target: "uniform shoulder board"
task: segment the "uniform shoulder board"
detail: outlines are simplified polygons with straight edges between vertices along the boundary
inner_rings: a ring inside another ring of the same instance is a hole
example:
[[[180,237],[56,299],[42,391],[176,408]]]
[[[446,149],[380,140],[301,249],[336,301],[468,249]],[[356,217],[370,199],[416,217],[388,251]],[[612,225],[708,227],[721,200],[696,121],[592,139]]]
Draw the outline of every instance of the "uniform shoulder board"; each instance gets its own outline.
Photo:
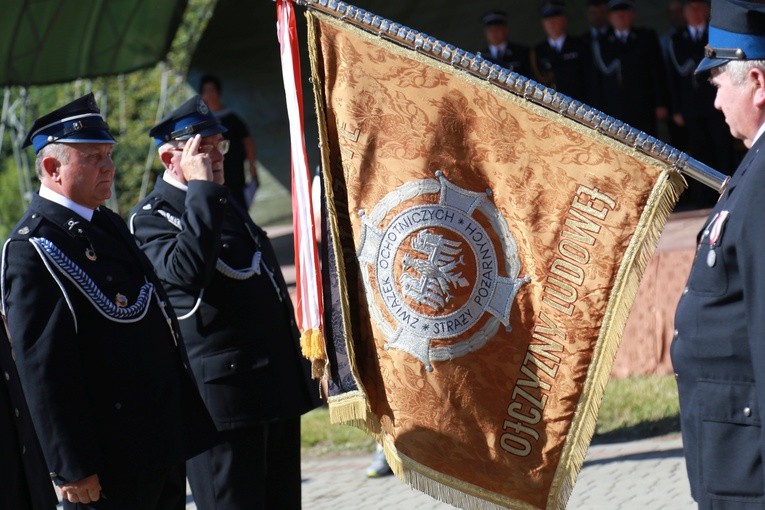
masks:
[[[36,231],[42,220],[42,215],[39,213],[33,213],[28,215],[25,215],[10,234],[10,239],[15,240],[28,240],[35,231]]]

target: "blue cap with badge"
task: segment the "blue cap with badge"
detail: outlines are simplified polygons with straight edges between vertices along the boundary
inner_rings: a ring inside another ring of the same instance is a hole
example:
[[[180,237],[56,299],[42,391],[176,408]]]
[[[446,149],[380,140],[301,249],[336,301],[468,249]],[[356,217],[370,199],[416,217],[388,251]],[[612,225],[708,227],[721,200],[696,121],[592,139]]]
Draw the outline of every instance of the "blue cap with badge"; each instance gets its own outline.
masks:
[[[195,95],[172,112],[149,131],[149,135],[155,139],[156,145],[160,146],[172,140],[186,140],[198,134],[204,137],[226,132],[226,128],[222,125],[199,95]]]
[[[115,139],[109,131],[109,127],[100,113],[93,94],[90,93],[35,120],[23,142],[22,147],[33,146],[35,153],[39,152],[42,148],[51,143],[116,143]]]
[[[723,65],[731,61],[754,60],[765,59],[765,5],[756,2],[737,0],[713,0],[709,30],[709,42],[705,49],[705,56],[699,64],[695,72],[700,73]]]
[[[551,0],[544,3],[541,10],[541,17],[544,19],[552,17],[559,16],[564,14],[564,3],[560,0]]]
[[[634,10],[635,6],[634,0],[609,0],[608,5],[609,11],[630,10]]]
[[[486,13],[482,18],[483,25],[487,27],[497,25],[507,25],[508,19],[506,12],[497,10]]]

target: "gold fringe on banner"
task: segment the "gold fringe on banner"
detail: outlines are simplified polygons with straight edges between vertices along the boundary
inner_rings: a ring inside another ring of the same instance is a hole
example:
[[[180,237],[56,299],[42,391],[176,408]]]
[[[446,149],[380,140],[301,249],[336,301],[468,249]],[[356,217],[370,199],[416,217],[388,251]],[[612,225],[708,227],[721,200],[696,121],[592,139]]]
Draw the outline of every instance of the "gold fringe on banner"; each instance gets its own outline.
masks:
[[[656,248],[661,232],[681,193],[688,186],[681,174],[672,169],[663,173],[650,197],[622,263],[603,322],[584,388],[552,483],[548,500],[548,508],[564,508],[569,499],[595,430],[599,410],[626,322],[638,291],[641,279],[650,259]]]
[[[515,483],[512,487],[496,487],[497,477],[483,477],[476,480],[487,484],[485,488],[469,481],[474,473],[465,472],[465,476],[448,475],[449,469],[471,471],[467,466],[450,467],[442,472],[428,466],[443,464],[443,455],[437,452],[428,451],[421,446],[427,442],[415,443],[428,433],[441,434],[446,440],[452,440],[451,434],[458,435],[458,431],[444,430],[438,422],[437,409],[433,409],[432,420],[412,426],[413,416],[405,413],[403,403],[410,408],[410,413],[421,411],[418,405],[446,405],[440,401],[420,401],[422,387],[432,383],[436,388],[425,388],[436,395],[449,382],[437,378],[438,372],[428,372],[399,352],[392,354],[381,348],[384,340],[377,340],[377,365],[366,360],[357,358],[357,349],[354,343],[366,340],[367,332],[357,332],[357,339],[351,333],[351,315],[356,314],[364,321],[368,321],[374,333],[380,327],[364,308],[364,303],[359,303],[349,297],[347,282],[341,276],[339,285],[341,289],[343,318],[346,332],[346,346],[353,376],[359,390],[329,398],[331,423],[353,423],[382,441],[386,457],[394,473],[413,487],[442,501],[467,509],[486,509],[513,508],[522,510],[555,509],[565,508],[583,461],[595,428],[599,408],[625,324],[636,295],[641,277],[655,248],[663,226],[686,183],[681,175],[672,165],[649,156],[555,111],[550,110],[519,96],[498,88],[494,85],[410,50],[404,49],[374,35],[327,16],[308,11],[307,15],[312,78],[319,124],[320,145],[322,150],[322,174],[325,180],[326,198],[331,231],[334,242],[330,247],[335,254],[340,275],[347,275],[343,250],[358,249],[358,246],[343,246],[343,240],[348,241],[352,233],[340,231],[335,200],[332,169],[338,169],[338,161],[329,158],[341,158],[338,154],[330,154],[327,102],[324,87],[327,83],[322,75],[324,62],[320,53],[318,32],[326,25],[348,32],[354,37],[371,43],[380,48],[379,53],[370,53],[383,60],[385,50],[398,57],[402,57],[438,70],[443,74],[438,77],[458,89],[457,80],[451,81],[454,77],[477,89],[489,91],[498,98],[523,109],[525,114],[514,113],[520,118],[537,116],[531,120],[524,121],[537,130],[544,119],[582,136],[581,140],[596,149],[594,142],[606,148],[608,163],[599,162],[600,168],[590,169],[580,162],[570,163],[581,166],[581,175],[574,183],[587,182],[588,174],[592,173],[592,187],[606,181],[597,172],[612,166],[615,174],[612,182],[608,183],[613,193],[627,193],[627,189],[620,188],[613,182],[619,182],[618,176],[620,172],[634,172],[641,168],[650,173],[636,177],[636,188],[648,182],[650,175],[650,184],[639,189],[640,197],[624,201],[624,205],[635,203],[643,209],[630,209],[635,214],[619,216],[621,223],[615,222],[612,227],[618,232],[620,228],[633,234],[617,246],[621,257],[612,257],[619,262],[608,268],[614,268],[608,275],[611,291],[600,298],[598,311],[586,317],[598,318],[599,331],[593,328],[592,335],[586,338],[587,348],[592,350],[591,359],[588,366],[582,366],[580,373],[586,372],[586,377],[577,384],[577,392],[567,389],[561,393],[550,393],[549,405],[540,416],[551,421],[548,429],[546,423],[542,421],[541,433],[548,434],[559,429],[555,426],[569,410],[562,405],[575,408],[565,430],[559,446],[550,448],[551,455],[540,456],[543,461],[527,470],[517,467],[527,460],[520,456],[514,459],[512,465],[503,463],[501,469],[508,470],[496,473],[503,480],[508,476],[508,484]],[[379,164],[379,168],[387,168],[384,164],[395,165],[388,160],[381,163],[371,163],[367,161],[362,171],[358,170],[353,175],[357,185],[371,182],[374,186],[362,186],[362,197],[357,199],[368,213],[376,203],[381,203],[393,194],[385,177],[375,180],[364,172],[380,171],[373,164]],[[332,75],[330,85],[334,94],[343,94],[342,99],[348,101],[353,99],[353,85],[350,81],[366,77],[359,70],[357,76],[350,73],[339,78],[349,80],[343,86],[337,86],[338,76]],[[380,377],[383,386],[393,374],[398,378],[393,381],[397,386],[385,387],[384,392],[373,386],[364,389],[360,366],[365,362],[364,370],[374,367],[381,375],[364,373],[368,381]],[[388,173],[390,180],[400,184],[420,179],[426,169],[412,171],[413,163],[408,168],[402,161],[399,174]],[[498,428],[488,430],[485,442],[478,445],[483,450],[489,445],[495,447],[503,430],[501,426],[507,404],[504,399],[502,409],[497,416]],[[540,259],[550,263],[554,257],[547,259],[536,246],[521,246],[526,251],[530,264],[540,262],[531,256],[536,253]],[[486,464],[481,464],[487,471],[493,468],[497,457],[506,453],[497,448],[486,456]],[[500,173],[497,177],[496,187],[509,194],[516,190],[507,186],[512,182]],[[466,406],[459,411],[466,415],[472,413],[473,398],[464,396],[462,401],[455,397],[455,401]],[[538,312],[541,292],[533,295],[535,305],[526,304],[526,314]],[[575,372],[584,363],[570,353],[566,353],[572,365],[565,369]],[[503,388],[507,395],[515,382],[521,379],[522,374],[508,374],[507,379],[510,388]],[[347,43],[340,49],[350,53],[360,51],[358,41],[354,46]],[[355,72],[364,62],[353,60],[344,64]],[[479,175],[474,189],[488,184],[488,176]],[[526,491],[521,491],[516,486],[526,482],[518,481],[525,476],[530,479]],[[414,78],[408,75],[400,79],[423,79],[434,76],[423,72]],[[400,400],[396,400],[396,392],[403,389],[412,392]],[[535,325],[534,320],[522,317],[516,320],[520,323]],[[529,172],[533,170],[528,159],[519,158]],[[371,140],[365,148],[372,154],[377,147]],[[546,275],[539,276],[536,284],[543,286]],[[583,344],[583,340],[572,330],[571,337]],[[527,237],[540,241],[533,232],[528,232]],[[402,100],[412,100],[406,93],[401,93]],[[582,291],[594,291],[593,287],[582,287]],[[447,362],[442,362],[438,369],[445,369]],[[339,59],[340,50],[330,58]],[[538,383],[544,373],[537,371]],[[499,331],[497,335],[509,335],[507,331]],[[407,113],[420,111],[413,106]],[[343,120],[351,118],[345,110]],[[463,391],[464,387],[455,387],[454,391]],[[485,411],[477,408],[476,416]],[[396,61],[403,71],[405,65]],[[347,109],[347,104],[341,101],[340,105]],[[327,29],[335,38],[339,35]],[[572,345],[572,351],[582,346]],[[364,110],[360,115],[373,113]],[[392,83],[391,88],[397,91],[396,85]],[[608,248],[608,244],[603,241],[602,246]],[[561,409],[548,409],[559,405]],[[438,140],[439,144],[451,141]],[[506,108],[503,102],[498,108]],[[468,427],[461,422],[456,422],[461,426]],[[359,156],[366,157],[366,151]],[[544,178],[534,176],[538,181]],[[498,200],[507,198],[496,196]],[[416,419],[424,419],[419,414]],[[402,450],[407,452],[410,456],[403,454]],[[398,164],[392,168],[400,169]],[[337,114],[333,111],[333,120]],[[511,202],[505,202],[507,208]],[[469,364],[464,360],[459,363]],[[473,366],[474,371],[481,371]],[[467,375],[471,370],[465,369]],[[413,73],[418,72],[411,67]],[[529,142],[531,147],[537,147]]]
[[[346,334],[345,345],[354,382],[359,390],[335,397],[330,397],[329,402],[331,423],[354,425],[372,423],[371,428],[359,427],[370,433],[378,433],[380,429],[379,421],[375,418],[370,421],[371,413],[367,397],[355,362],[355,347],[350,337],[351,325],[350,303],[345,278],[341,277],[338,281],[344,327]],[[334,180],[330,170],[328,136],[325,123],[319,121],[319,138],[322,161],[321,177],[324,184],[324,203],[327,213],[332,242],[327,248],[333,251],[338,273],[343,276],[347,272],[342,245],[342,235],[338,222],[334,188]],[[317,47],[309,43],[309,54],[313,92],[314,92],[317,119],[326,119],[326,113],[324,106],[322,85],[323,80],[318,73]],[[308,22],[308,41],[314,40],[316,34],[312,13],[308,10],[305,15]],[[347,421],[342,417],[348,417]]]

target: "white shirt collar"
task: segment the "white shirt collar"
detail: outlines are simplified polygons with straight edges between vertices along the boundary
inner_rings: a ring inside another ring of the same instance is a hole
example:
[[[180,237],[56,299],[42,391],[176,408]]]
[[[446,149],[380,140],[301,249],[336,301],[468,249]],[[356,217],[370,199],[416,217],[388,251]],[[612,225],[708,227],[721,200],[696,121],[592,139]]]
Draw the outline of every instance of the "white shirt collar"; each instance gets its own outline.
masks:
[[[495,46],[495,45],[490,46],[490,52],[493,58],[497,58],[505,53],[505,52],[507,48],[507,42],[504,42],[500,44]]]
[[[88,221],[91,221],[93,214],[93,209],[81,205],[43,185],[42,184],[39,192],[39,196],[67,208],[79,215]]]
[[[174,177],[169,176],[167,172],[165,172],[162,177],[164,181],[172,186],[177,188],[185,192],[189,191],[188,190],[188,186],[180,182],[173,178]]]
[[[561,50],[566,38],[566,34],[562,35],[556,39],[548,38],[548,43],[551,47],[556,49],[560,51]]]
[[[753,146],[760,137],[765,131],[765,123],[763,123],[759,128],[753,140],[751,145]]]

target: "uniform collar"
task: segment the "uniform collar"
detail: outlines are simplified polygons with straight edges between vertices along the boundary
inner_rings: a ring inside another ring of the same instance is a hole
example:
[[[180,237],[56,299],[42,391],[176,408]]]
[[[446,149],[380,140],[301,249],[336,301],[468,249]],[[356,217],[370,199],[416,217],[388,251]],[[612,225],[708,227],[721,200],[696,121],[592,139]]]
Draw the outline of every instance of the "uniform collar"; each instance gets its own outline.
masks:
[[[93,209],[88,208],[79,204],[64,196],[48,188],[44,185],[41,185],[39,196],[62,206],[74,212],[88,221],[91,221],[93,214]]]
[[[189,191],[188,190],[188,186],[184,184],[169,176],[167,172],[162,174],[162,179],[169,184],[174,187],[185,192]]]
[[[548,42],[549,46],[559,51],[561,51],[565,42],[566,38],[566,34],[562,35],[556,39],[548,38]]]

